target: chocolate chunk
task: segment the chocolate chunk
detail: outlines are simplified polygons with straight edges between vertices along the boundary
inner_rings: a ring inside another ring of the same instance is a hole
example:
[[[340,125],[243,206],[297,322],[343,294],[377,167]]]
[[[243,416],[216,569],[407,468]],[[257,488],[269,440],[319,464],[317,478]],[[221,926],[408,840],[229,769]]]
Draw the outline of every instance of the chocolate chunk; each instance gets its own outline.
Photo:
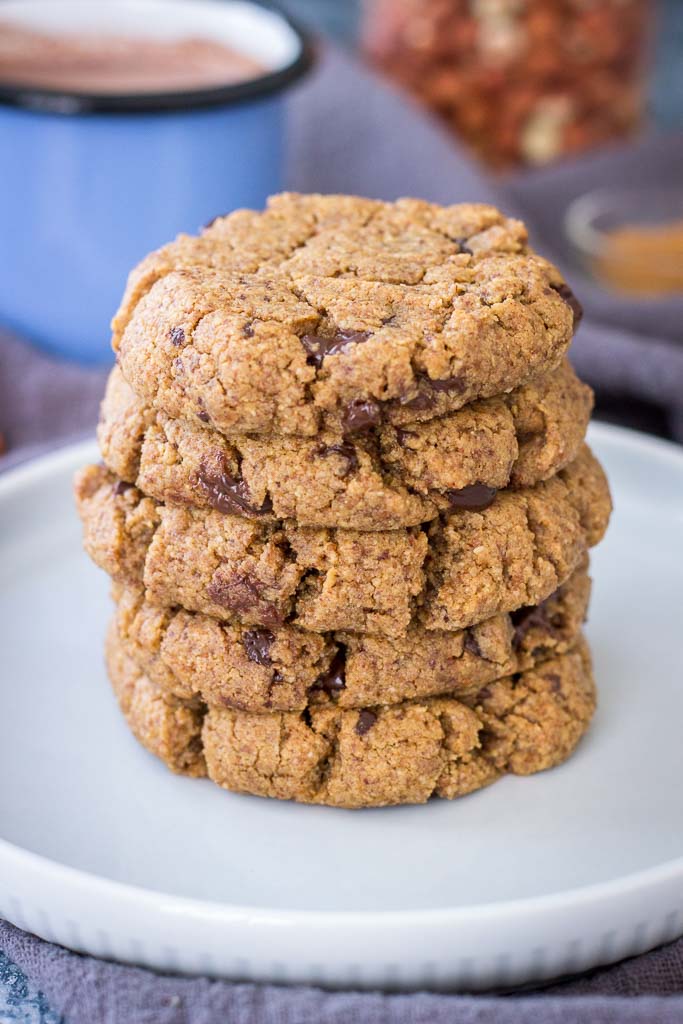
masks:
[[[316,681],[313,685],[312,689],[324,691],[328,696],[333,697],[346,688],[345,677],[346,653],[344,648],[340,648],[336,653],[327,671],[320,677]]]
[[[343,476],[345,477],[356,471],[359,466],[359,462],[356,451],[353,445],[345,441],[344,442],[327,446],[322,445],[315,449],[314,454],[323,457],[333,454],[337,454],[346,461],[346,466],[343,472]]]
[[[476,657],[482,657],[482,652],[477,639],[471,630],[468,630],[465,637],[464,645],[464,649]]]
[[[262,666],[268,666],[271,664],[270,653],[270,649],[274,640],[274,634],[268,630],[255,628],[246,631],[243,636],[243,645],[249,659],[253,662]]]
[[[120,496],[127,492],[133,485],[127,482],[119,479],[113,487],[113,494],[116,496]]]
[[[450,378],[432,379],[426,374],[420,373],[415,376],[419,388],[417,394],[411,398],[399,400],[402,407],[413,411],[423,411],[431,409],[436,403],[436,397],[438,393],[448,393],[454,391],[462,394],[467,386],[463,378],[456,376]]]
[[[513,648],[518,649],[527,633],[533,628],[540,628],[552,635],[554,632],[554,628],[548,618],[545,601],[536,606],[525,606],[510,613],[510,619],[514,627],[513,641]]]
[[[358,736],[364,736],[370,730],[377,720],[377,715],[371,711],[363,708],[359,713],[355,727],[355,731]]]
[[[448,489],[443,492],[452,509],[473,510],[482,510],[488,508],[493,502],[497,493],[497,489],[481,483],[476,483],[459,489]]]
[[[473,250],[467,245],[468,237],[452,237],[452,241],[454,241],[458,246],[461,253],[470,255],[474,256]]]
[[[317,368],[321,367],[326,356],[333,355],[346,350],[347,347],[367,341],[370,336],[370,332],[366,332],[350,330],[339,330],[333,336],[327,337],[311,334],[306,334],[301,338],[301,342],[307,354],[307,362]]]
[[[182,327],[177,326],[170,329],[168,334],[173,345],[180,346],[185,342],[185,333]]]
[[[342,416],[342,426],[345,433],[351,434],[369,430],[379,425],[382,419],[380,405],[372,399],[366,400],[355,400],[348,405]]]
[[[414,432],[404,428],[399,427],[395,427],[396,440],[399,445],[403,447],[405,444],[408,438],[416,436]]]
[[[492,695],[492,689],[488,686],[484,686],[477,694],[477,701],[482,701],[490,699]]]
[[[463,393],[466,388],[466,382],[460,376],[455,376],[450,378],[436,379],[426,378],[429,382],[430,387],[436,392],[452,392]]]
[[[436,397],[434,391],[426,384],[421,380],[418,385],[418,391],[416,395],[409,399],[400,399],[400,405],[407,410],[419,412],[432,409],[436,403]]]
[[[231,611],[239,613],[249,612],[265,626],[270,627],[276,627],[283,624],[283,615],[276,605],[263,599],[262,585],[258,580],[246,573],[236,573],[227,579],[219,577],[213,580],[207,587],[207,595],[217,604]]]
[[[572,309],[574,331],[578,327],[583,317],[583,308],[571,289],[565,282],[559,285],[553,285],[552,287],[568,305]]]
[[[551,691],[558,694],[561,690],[562,681],[560,676],[555,673],[547,673],[543,678],[547,680],[550,684]]]
[[[220,578],[214,580],[207,586],[207,594],[214,602],[224,607],[240,611],[250,611],[258,605],[262,597],[262,591],[260,583],[253,577],[246,574],[236,574],[228,579]]]
[[[197,415],[200,420],[205,423],[210,423],[210,417],[208,413],[207,413],[205,409],[200,409],[197,411]]]
[[[518,432],[517,437],[517,441],[519,448],[521,448],[543,439],[543,432],[536,430],[527,430]]]
[[[219,459],[220,468],[216,469],[203,460],[197,475],[196,480],[212,508],[225,514],[260,516],[272,512],[272,504],[268,496],[258,509],[251,502],[251,496],[248,486],[242,478],[232,475],[228,468],[225,455],[221,453]]]
[[[247,338],[252,338],[255,332],[254,331],[253,324],[250,322],[243,327],[242,332],[243,336]]]

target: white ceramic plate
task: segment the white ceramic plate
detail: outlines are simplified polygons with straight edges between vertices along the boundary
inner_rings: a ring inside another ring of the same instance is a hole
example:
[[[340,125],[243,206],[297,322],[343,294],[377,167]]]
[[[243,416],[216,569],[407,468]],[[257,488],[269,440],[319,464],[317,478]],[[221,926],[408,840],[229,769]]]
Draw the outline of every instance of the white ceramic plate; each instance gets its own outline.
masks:
[[[601,705],[589,735],[567,765],[532,778],[509,778],[465,799],[420,807],[352,812],[273,802],[224,793],[208,782],[176,778],[135,743],[124,724],[105,680],[101,652],[108,607],[107,580],[84,556],[69,486],[73,470],[98,456],[92,444],[66,450],[0,477],[0,913],[19,926],[78,950],[166,969],[265,980],[351,986],[484,988],[544,979],[635,954],[683,933],[683,678],[683,453],[668,444],[598,425],[591,438],[610,475],[617,509],[607,539],[593,555],[594,599],[588,632],[594,650]]]

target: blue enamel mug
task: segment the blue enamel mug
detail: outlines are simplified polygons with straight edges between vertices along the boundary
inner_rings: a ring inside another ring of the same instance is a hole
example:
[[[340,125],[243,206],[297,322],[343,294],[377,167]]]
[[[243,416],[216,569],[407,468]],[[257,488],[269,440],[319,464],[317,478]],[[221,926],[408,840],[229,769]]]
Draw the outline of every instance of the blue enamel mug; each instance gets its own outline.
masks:
[[[223,86],[172,93],[84,94],[0,84],[0,323],[47,350],[87,363],[110,361],[109,323],[121,297],[128,271],[147,253],[183,231],[194,232],[218,214],[240,207],[260,207],[268,195],[282,189],[284,166],[284,91],[305,73],[311,62],[310,44],[304,34],[283,14],[255,0],[4,0],[0,4],[0,22],[9,21],[47,32],[91,32],[167,39],[204,38],[223,43],[257,61],[264,70],[258,77]]]

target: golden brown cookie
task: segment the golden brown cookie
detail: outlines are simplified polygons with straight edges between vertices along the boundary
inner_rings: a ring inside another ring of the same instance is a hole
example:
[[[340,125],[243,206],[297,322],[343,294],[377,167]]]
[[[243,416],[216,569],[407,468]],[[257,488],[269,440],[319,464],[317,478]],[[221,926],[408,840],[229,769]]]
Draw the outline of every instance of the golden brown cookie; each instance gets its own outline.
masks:
[[[232,709],[186,709],[193,728],[182,725],[174,742],[174,722],[180,702],[164,695],[121,650],[110,635],[107,652],[108,669],[117,696],[138,740],[178,773],[187,761],[192,774],[200,774],[203,767],[196,750],[202,749],[209,778],[227,789],[261,796],[350,808],[422,803],[434,796],[452,799],[488,785],[506,773],[526,775],[555,766],[569,757],[588,727],[595,705],[595,692],[588,649],[582,640],[574,650],[518,675],[509,676],[487,685],[466,703],[450,697],[437,697],[371,709],[345,710],[333,706],[311,707],[300,713],[253,714]]]
[[[326,430],[315,438],[235,436],[231,438],[165,415],[138,401],[117,367],[111,373],[102,407],[98,435],[104,461],[114,474],[162,502],[187,504],[266,522],[291,518],[302,526],[320,526],[364,530],[386,530],[416,525],[452,508],[486,506],[500,487],[532,485],[556,473],[576,457],[583,442],[592,406],[592,391],[577,379],[567,360],[559,368],[506,395],[475,402],[450,415],[405,428],[388,424],[352,437]]]
[[[121,369],[138,396],[161,412],[229,434],[280,434],[313,436],[327,423],[350,435],[386,421],[401,423],[427,419],[514,388],[558,365],[572,338],[578,305],[557,269],[529,249],[525,227],[489,206],[470,204],[442,207],[407,198],[391,204],[351,196],[285,195],[272,198],[265,212],[239,211],[216,221],[198,237],[183,236],[146,258],[131,274],[120,310],[113,321],[114,344]]]
[[[527,669],[543,660],[566,651],[576,643],[587,609],[591,581],[583,567],[541,605],[494,617],[462,632],[428,632],[416,626],[400,639],[349,634],[316,634],[288,625],[275,630],[224,623],[199,613],[159,608],[146,602],[142,591],[115,586],[116,609],[115,630],[121,647],[152,681],[170,695],[195,703],[231,707],[251,712],[300,711],[308,706],[329,703],[345,708],[399,703],[404,700],[443,694],[461,697],[497,678]]]
[[[106,643],[107,665],[119,704],[134,735],[146,748],[151,750],[175,772],[197,777],[205,776],[206,771],[201,734],[204,713],[202,709],[175,698],[133,670],[133,664],[123,653],[114,629],[110,628]]]
[[[288,524],[264,524],[211,511],[161,505],[99,466],[88,467],[76,476],[76,498],[83,523],[85,551],[117,582],[145,589],[148,601],[166,607],[179,606],[230,621],[273,628],[288,622],[314,632],[347,631],[400,637],[414,624],[433,630],[458,630],[503,612],[540,603],[568,579],[606,529],[611,507],[608,488],[602,469],[587,448],[560,474],[532,488],[501,491],[484,511],[458,511],[424,528],[369,532],[301,528]]]

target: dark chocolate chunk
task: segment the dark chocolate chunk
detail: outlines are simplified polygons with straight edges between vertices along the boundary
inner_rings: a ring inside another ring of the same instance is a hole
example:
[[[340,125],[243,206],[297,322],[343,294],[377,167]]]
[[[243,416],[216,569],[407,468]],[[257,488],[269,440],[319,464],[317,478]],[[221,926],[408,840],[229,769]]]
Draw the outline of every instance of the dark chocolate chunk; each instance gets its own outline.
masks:
[[[429,383],[430,387],[436,392],[452,392],[463,393],[466,388],[466,382],[460,376],[454,376],[449,378],[437,379],[425,378]]]
[[[416,395],[409,399],[400,399],[400,405],[404,408],[409,410],[418,412],[430,410],[436,403],[436,397],[434,391],[421,379],[418,384],[418,391]]]
[[[227,579],[220,577],[213,580],[207,587],[207,595],[217,604],[231,611],[242,613],[249,612],[267,627],[276,627],[283,624],[283,615],[276,605],[263,599],[262,586],[258,580],[246,573],[236,573]]]
[[[490,699],[492,695],[492,689],[488,686],[484,686],[477,694],[477,700],[482,701]]]
[[[270,649],[274,640],[274,634],[268,630],[256,628],[245,631],[243,638],[243,645],[249,659],[253,662],[262,666],[268,666],[271,664]]]
[[[467,245],[468,237],[453,237],[452,240],[458,245],[460,252],[466,254],[470,255],[474,255],[473,250]]]
[[[185,333],[182,327],[177,326],[169,329],[169,336],[173,345],[180,346],[185,342]]]
[[[200,420],[205,423],[210,423],[210,417],[206,410],[201,408],[197,411],[197,415]]]
[[[416,436],[414,432],[404,428],[400,427],[395,427],[396,442],[401,446],[404,446],[408,438]]]
[[[243,337],[249,338],[253,337],[254,333],[253,324],[250,322],[245,325],[242,330]]]
[[[212,467],[205,459],[200,465],[196,480],[212,508],[225,514],[261,516],[272,511],[272,504],[268,496],[260,507],[254,507],[249,489],[245,481],[239,477],[235,476],[229,471],[225,455],[220,453],[219,468]]]
[[[345,678],[345,673],[346,653],[344,648],[340,648],[336,653],[327,671],[320,677],[316,681],[310,689],[323,690],[328,696],[333,697],[346,687]]]
[[[377,720],[377,715],[373,712],[367,709],[363,709],[359,713],[355,727],[355,731],[358,736],[364,736],[370,730]]]
[[[350,434],[366,431],[380,425],[382,418],[381,409],[378,403],[372,399],[352,401],[346,408],[342,416],[342,426],[345,433]]]
[[[538,440],[542,440],[543,436],[542,431],[533,430],[519,431],[517,437],[517,441],[519,448],[521,448],[531,444]]]
[[[476,483],[459,489],[448,489],[443,492],[452,509],[473,510],[482,510],[488,508],[493,502],[497,493],[497,489],[481,483]]]
[[[344,477],[356,471],[359,466],[359,462],[356,451],[353,445],[346,441],[339,443],[327,446],[322,445],[315,449],[314,454],[319,456],[324,457],[334,454],[338,455],[346,461],[346,466],[343,472]]]
[[[441,393],[448,393],[454,391],[462,394],[467,386],[463,378],[456,376],[450,378],[434,379],[423,373],[418,373],[416,377],[418,388],[417,394],[409,399],[400,399],[402,407],[414,411],[423,411],[431,409],[436,403],[436,394]]]
[[[476,637],[471,630],[468,630],[465,637],[464,645],[464,649],[476,657],[482,657],[482,652]]]
[[[574,330],[576,330],[583,317],[583,308],[571,289],[565,282],[559,285],[553,285],[552,287],[568,305],[572,309]]]
[[[536,606],[525,606],[510,613],[510,619],[514,627],[513,644],[514,649],[518,649],[526,635],[532,628],[540,628],[549,633],[554,634],[554,628],[547,615],[546,601]]]
[[[561,690],[562,683],[560,675],[553,673],[547,673],[543,678],[547,680],[550,684],[551,691],[558,694]]]
[[[347,330],[341,330],[329,337],[311,334],[306,334],[301,338],[301,342],[307,354],[307,362],[317,368],[321,367],[326,356],[333,355],[343,351],[349,346],[366,342],[370,336],[370,332]]]
[[[116,496],[120,496],[130,489],[133,485],[127,482],[122,480],[118,480],[113,487],[113,494]]]
[[[220,577],[214,580],[207,586],[207,594],[214,602],[224,607],[240,611],[252,610],[257,607],[262,597],[262,590],[259,581],[247,574],[235,574],[227,579]]]

